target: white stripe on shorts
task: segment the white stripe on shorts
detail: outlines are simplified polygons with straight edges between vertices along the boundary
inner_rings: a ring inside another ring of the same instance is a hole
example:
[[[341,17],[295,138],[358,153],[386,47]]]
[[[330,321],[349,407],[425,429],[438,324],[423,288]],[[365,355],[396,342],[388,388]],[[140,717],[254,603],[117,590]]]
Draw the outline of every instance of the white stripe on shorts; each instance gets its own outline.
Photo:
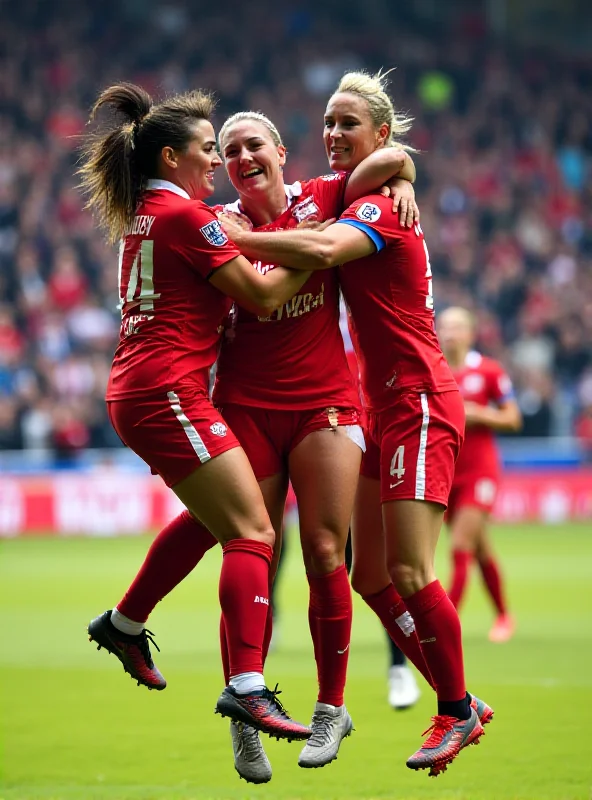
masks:
[[[423,415],[420,436],[420,440],[417,460],[416,473],[415,499],[420,500],[425,500],[426,474],[425,468],[429,421],[430,417],[427,395],[423,392],[420,396]]]
[[[202,439],[195,428],[185,414],[181,406],[179,398],[175,392],[169,391],[167,395],[171,407],[182,426],[188,439],[192,446],[201,463],[207,462],[211,457]]]

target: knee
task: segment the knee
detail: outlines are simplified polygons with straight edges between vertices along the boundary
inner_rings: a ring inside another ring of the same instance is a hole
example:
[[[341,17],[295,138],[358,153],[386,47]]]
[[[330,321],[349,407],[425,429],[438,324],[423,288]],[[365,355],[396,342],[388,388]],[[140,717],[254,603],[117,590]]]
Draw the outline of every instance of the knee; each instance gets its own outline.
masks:
[[[364,563],[354,560],[351,573],[351,581],[352,589],[363,598],[377,593],[383,590],[390,582],[390,578],[384,566],[374,565],[368,563]]]
[[[314,574],[328,574],[334,571],[345,562],[345,542],[341,542],[341,537],[334,532],[329,530],[321,531],[317,530],[314,534],[302,537],[303,558],[307,572]]]
[[[262,523],[249,529],[234,532],[234,534],[227,537],[223,544],[233,539],[251,539],[268,545],[273,550],[275,546],[275,542],[276,538],[274,530],[270,523],[266,525]]]
[[[389,565],[389,574],[393,584],[398,592],[403,598],[411,596],[425,587],[435,579],[434,569],[432,565],[423,563],[411,564],[393,560]]]

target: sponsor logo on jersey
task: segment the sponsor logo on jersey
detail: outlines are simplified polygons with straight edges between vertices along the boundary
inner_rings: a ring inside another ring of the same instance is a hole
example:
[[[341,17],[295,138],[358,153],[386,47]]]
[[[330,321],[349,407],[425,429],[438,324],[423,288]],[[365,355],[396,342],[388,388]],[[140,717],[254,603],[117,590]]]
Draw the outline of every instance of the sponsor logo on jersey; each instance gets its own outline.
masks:
[[[364,203],[356,210],[356,216],[364,222],[375,222],[381,217],[381,209],[377,205],[370,203]]]
[[[329,182],[330,181],[339,180],[341,176],[341,173],[332,173],[321,176],[321,180]]]
[[[259,322],[273,322],[281,320],[284,317],[290,318],[302,316],[324,306],[324,282],[321,286],[319,294],[315,296],[311,293],[301,294],[296,295],[283,305],[277,309],[268,317],[258,317]]]
[[[306,219],[309,219],[314,216],[318,217],[320,220],[321,213],[319,208],[316,204],[313,197],[309,196],[292,208],[292,214],[299,223]]]
[[[214,220],[199,229],[200,231],[208,242],[209,243],[214,246],[220,247],[224,245],[229,241],[218,220]]]
[[[210,427],[211,432],[215,435],[222,437],[226,436],[227,432],[227,426],[220,422],[214,422]]]

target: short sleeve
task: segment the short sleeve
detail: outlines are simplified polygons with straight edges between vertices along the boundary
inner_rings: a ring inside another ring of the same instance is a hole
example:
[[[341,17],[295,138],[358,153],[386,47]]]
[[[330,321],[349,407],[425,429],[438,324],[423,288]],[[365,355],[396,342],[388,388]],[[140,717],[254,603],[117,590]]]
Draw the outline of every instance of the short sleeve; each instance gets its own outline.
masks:
[[[229,240],[213,210],[204,204],[199,202],[188,204],[182,214],[178,216],[175,233],[175,240],[171,242],[171,246],[191,268],[207,279],[212,272],[224,264],[240,255],[240,250]]]
[[[398,216],[392,212],[392,200],[378,194],[373,194],[358,199],[347,208],[338,220],[338,223],[348,224],[365,232],[373,242],[378,252],[388,245],[399,241],[407,229],[402,229],[399,224]]]
[[[498,404],[502,404],[510,400],[514,399],[514,392],[512,382],[510,378],[500,364],[495,364],[490,376],[490,395],[492,400]]]
[[[312,192],[321,210],[323,219],[327,219],[340,216],[344,209],[344,198],[345,190],[350,174],[349,172],[336,172],[320,176],[303,183],[303,193]]]

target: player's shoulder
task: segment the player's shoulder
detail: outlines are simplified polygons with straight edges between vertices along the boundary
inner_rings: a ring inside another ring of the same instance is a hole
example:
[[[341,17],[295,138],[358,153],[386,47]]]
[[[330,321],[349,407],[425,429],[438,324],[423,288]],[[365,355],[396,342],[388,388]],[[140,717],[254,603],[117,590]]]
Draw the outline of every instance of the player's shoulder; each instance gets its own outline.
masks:
[[[395,232],[399,232],[400,227],[398,223],[398,215],[392,211],[392,199],[377,193],[367,195],[358,199],[351,203],[342,216],[346,218],[359,220],[362,223],[373,225],[377,224],[382,228],[391,229]]]
[[[229,240],[221,225],[213,208],[199,200],[190,200],[180,208],[177,217],[181,230],[178,231],[192,240],[201,236],[211,245],[222,248]]]
[[[505,375],[505,370],[502,364],[498,361],[492,358],[482,354],[472,349],[467,355],[465,362],[465,368],[469,370],[479,372],[483,375],[495,377]]]

